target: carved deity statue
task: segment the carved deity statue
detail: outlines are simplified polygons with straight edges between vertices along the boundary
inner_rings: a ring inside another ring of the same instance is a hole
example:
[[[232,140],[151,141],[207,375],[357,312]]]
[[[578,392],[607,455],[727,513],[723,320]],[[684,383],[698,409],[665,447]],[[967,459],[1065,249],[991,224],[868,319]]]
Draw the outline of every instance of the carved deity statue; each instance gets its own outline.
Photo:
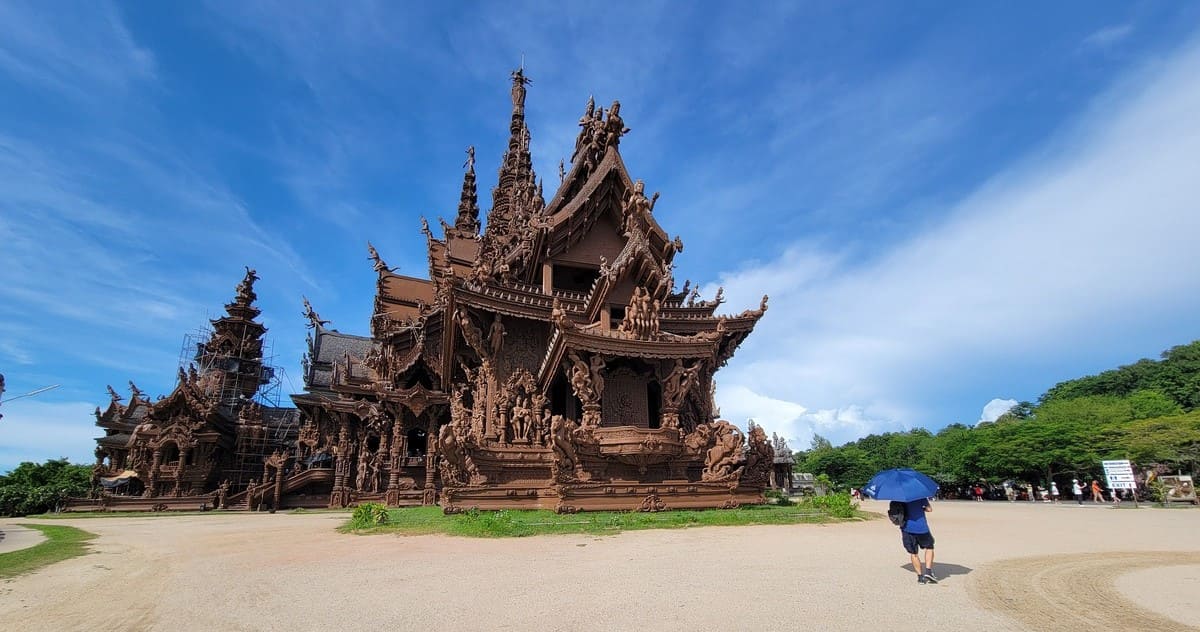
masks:
[[[111,385],[107,385],[106,388],[113,403],[119,402],[124,399],[120,394],[116,392]]]
[[[526,77],[523,72],[523,68],[519,68],[511,73],[512,81],[511,95],[513,107],[513,114],[523,116],[526,96],[526,85],[532,83],[532,80]]]
[[[735,480],[741,475],[741,468],[735,468],[742,455],[742,448],[744,444],[744,437],[739,430],[727,421],[719,420],[711,423],[712,429],[711,445],[705,454],[705,465],[702,475],[702,480],[710,482],[717,482]]]
[[[507,334],[500,314],[496,314],[489,329],[488,338],[488,344],[492,357],[499,357],[504,344],[504,338]]]
[[[479,472],[470,455],[467,447],[455,431],[452,424],[448,424],[441,427],[438,436],[438,452],[440,456],[439,468],[443,484],[450,486],[461,486],[471,484],[478,484],[480,477]]]
[[[554,479],[558,482],[569,482],[577,478],[576,473],[578,463],[573,435],[577,427],[574,422],[559,415],[555,415],[550,418],[550,444],[553,454],[552,468]]]
[[[253,290],[253,285],[259,278],[254,269],[247,266],[245,266],[246,273],[243,279],[237,287],[238,300],[243,303],[248,304],[254,301],[257,297]]]

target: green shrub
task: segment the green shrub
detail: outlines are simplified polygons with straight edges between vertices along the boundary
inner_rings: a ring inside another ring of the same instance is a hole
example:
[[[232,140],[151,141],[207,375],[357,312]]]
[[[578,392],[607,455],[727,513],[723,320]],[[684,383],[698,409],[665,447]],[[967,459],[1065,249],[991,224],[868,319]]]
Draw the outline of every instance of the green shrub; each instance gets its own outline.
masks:
[[[855,516],[858,507],[857,503],[853,502],[849,494],[844,492],[832,493],[822,496],[814,496],[806,499],[805,502],[811,504],[811,506],[824,512],[833,517],[842,518],[850,518]]]
[[[369,502],[360,505],[355,508],[351,518],[350,525],[351,529],[366,529],[376,527],[388,523],[389,519],[389,515],[387,509],[384,504]]]

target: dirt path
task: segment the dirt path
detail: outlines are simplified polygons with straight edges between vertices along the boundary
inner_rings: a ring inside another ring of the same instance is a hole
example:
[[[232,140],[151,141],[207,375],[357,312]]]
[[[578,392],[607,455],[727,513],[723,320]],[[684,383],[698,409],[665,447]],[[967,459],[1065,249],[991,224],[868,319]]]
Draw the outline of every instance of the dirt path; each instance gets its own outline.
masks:
[[[98,534],[94,552],[0,584],[0,630],[315,630],[363,626],[401,630],[575,630],[820,629],[975,630],[1080,629],[1109,623],[1119,629],[1182,629],[1183,623],[1146,612],[1131,620],[1118,604],[1123,598],[1112,582],[1125,571],[1182,563],[1151,550],[1151,543],[1182,542],[1194,566],[1179,566],[1187,580],[1199,568],[1194,533],[1200,512],[1064,507],[999,503],[938,503],[930,519],[937,539],[940,585],[919,587],[907,566],[896,529],[884,520],[836,525],[802,525],[631,532],[613,536],[567,536],[488,540],[443,537],[349,536],[334,531],[344,514],[221,515],[57,520]],[[1095,593],[1094,619],[1077,621],[1067,591]],[[1177,603],[1187,582],[1171,581],[1162,598]],[[1130,555],[1127,562],[1110,564],[1115,555]]]
[[[990,564],[980,570],[969,586],[970,593],[981,605],[1012,617],[1035,629],[1089,632],[1102,629],[1174,631],[1194,628],[1146,609],[1128,598],[1117,589],[1116,582],[1120,576],[1143,569],[1200,563],[1200,553],[1141,552],[1121,553],[1054,555],[1013,559]]]

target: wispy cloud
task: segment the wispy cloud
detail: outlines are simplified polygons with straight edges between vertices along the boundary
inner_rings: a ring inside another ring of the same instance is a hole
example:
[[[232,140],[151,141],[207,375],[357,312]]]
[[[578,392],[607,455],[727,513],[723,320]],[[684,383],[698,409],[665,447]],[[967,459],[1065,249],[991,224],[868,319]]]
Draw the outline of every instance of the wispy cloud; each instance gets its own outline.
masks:
[[[749,304],[765,285],[772,294],[771,310],[724,377],[723,388],[742,389],[775,402],[765,407],[743,392],[724,413],[735,419],[754,417],[772,429],[771,411],[784,402],[805,408],[840,409],[860,407],[880,420],[908,425],[954,421],[928,418],[947,386],[958,389],[993,362],[1018,363],[1023,353],[1072,354],[1122,335],[1130,304],[1143,305],[1142,323],[1168,318],[1178,310],[1195,310],[1200,280],[1178,272],[1200,268],[1200,256],[1190,243],[1200,224],[1192,203],[1200,193],[1195,157],[1200,151],[1200,86],[1193,79],[1200,71],[1200,48],[1192,44],[1164,65],[1150,65],[1101,100],[1107,106],[967,197],[942,221],[859,264],[845,258],[837,245],[814,248],[800,244],[774,261],[724,276],[730,304]],[[840,439],[856,437],[864,428],[853,421],[829,433]]]
[[[16,1],[0,4],[0,70],[23,81],[75,97],[94,99],[98,90],[109,93],[128,89],[134,82],[154,78],[156,71],[155,55],[134,41],[114,5],[105,1],[91,2],[64,10],[45,3]]]
[[[1119,43],[1127,38],[1133,31],[1133,24],[1123,24],[1106,27],[1098,30],[1088,35],[1081,43],[1081,48],[1086,49],[1107,49]]]

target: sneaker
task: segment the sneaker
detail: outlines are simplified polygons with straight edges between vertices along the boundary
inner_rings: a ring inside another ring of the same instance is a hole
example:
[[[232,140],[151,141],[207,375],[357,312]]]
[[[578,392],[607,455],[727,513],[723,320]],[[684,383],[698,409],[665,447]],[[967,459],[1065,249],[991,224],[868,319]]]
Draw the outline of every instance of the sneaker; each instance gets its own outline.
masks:
[[[933,574],[929,570],[922,576],[926,583],[937,584],[938,581]]]
[[[918,583],[921,584],[926,584],[928,580],[924,574],[918,576]]]

